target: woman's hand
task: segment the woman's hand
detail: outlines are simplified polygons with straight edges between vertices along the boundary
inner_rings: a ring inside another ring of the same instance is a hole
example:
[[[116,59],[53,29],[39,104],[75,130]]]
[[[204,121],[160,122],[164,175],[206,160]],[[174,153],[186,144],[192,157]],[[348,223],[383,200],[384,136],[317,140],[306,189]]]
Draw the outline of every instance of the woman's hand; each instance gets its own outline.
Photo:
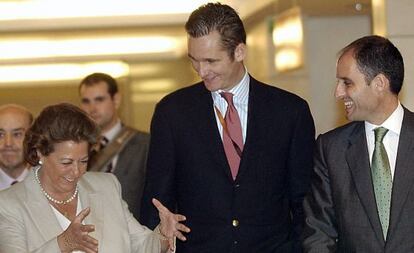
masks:
[[[190,230],[189,228],[179,222],[187,220],[185,216],[179,214],[175,214],[171,212],[164,206],[163,206],[161,202],[154,198],[153,197],[152,202],[157,209],[158,209],[160,221],[159,229],[161,234],[168,239],[169,249],[174,252],[174,237],[176,237],[182,241],[185,241],[186,239],[182,232],[188,233]]]
[[[92,237],[87,234],[95,230],[94,225],[83,225],[82,222],[85,218],[90,212],[90,208],[86,208],[79,213],[64,232],[57,237],[58,244],[60,249],[62,253],[71,252],[75,250],[83,251],[86,253],[94,253],[98,252],[98,241]]]

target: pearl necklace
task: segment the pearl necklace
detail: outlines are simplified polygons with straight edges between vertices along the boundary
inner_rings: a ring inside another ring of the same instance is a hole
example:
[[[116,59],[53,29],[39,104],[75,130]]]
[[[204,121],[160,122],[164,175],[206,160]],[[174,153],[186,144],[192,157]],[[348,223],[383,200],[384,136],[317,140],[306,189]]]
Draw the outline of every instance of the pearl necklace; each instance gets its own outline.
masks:
[[[38,171],[39,171],[41,167],[39,166],[35,171],[35,179],[37,183],[38,183],[40,187],[42,192],[48,200],[56,204],[63,205],[61,204],[65,205],[69,203],[75,199],[78,193],[78,187],[77,185],[75,191],[71,197],[66,200],[57,200],[52,197],[46,192],[42,186],[38,175]]]

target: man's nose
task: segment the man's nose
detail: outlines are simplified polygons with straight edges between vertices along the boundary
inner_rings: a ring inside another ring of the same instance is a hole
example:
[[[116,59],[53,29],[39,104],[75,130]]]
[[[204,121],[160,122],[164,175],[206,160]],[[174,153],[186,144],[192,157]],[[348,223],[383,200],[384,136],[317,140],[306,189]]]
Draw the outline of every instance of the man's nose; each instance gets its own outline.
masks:
[[[204,78],[208,73],[208,69],[207,64],[200,62],[202,63],[199,63],[198,69],[198,73],[201,78]]]
[[[334,94],[335,98],[338,100],[342,99],[345,95],[345,91],[344,86],[343,84],[338,83],[336,86]]]
[[[11,134],[6,134],[4,140],[5,145],[8,146],[12,146],[14,142],[13,138]]]

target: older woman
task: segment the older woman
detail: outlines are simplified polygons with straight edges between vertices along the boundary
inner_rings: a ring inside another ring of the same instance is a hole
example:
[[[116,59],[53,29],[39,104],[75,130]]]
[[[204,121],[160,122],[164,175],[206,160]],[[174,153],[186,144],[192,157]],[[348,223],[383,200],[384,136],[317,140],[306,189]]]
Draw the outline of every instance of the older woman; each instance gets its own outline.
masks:
[[[186,239],[180,231],[186,232],[190,230],[179,222],[185,220],[184,216],[173,214],[155,199],[153,204],[158,208],[161,222],[154,232],[141,225],[133,218],[120,194],[121,190],[118,181],[111,173],[97,173],[89,172],[85,173],[88,161],[88,153],[97,140],[98,133],[95,123],[77,107],[69,104],[59,104],[45,108],[28,131],[24,142],[26,159],[32,164],[36,166],[28,177],[21,183],[15,185],[9,189],[0,193],[0,252],[9,253],[36,252],[49,253],[83,252],[118,253],[140,252],[144,253],[155,252],[164,252],[169,249],[173,250],[173,237],[177,236],[181,241]]]

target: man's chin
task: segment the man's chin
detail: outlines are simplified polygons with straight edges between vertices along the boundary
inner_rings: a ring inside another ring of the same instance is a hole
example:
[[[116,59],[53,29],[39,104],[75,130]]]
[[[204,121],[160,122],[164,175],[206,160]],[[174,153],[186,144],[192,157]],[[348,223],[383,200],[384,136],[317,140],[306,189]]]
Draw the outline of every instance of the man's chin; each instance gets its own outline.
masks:
[[[210,83],[208,83],[204,82],[204,84],[207,90],[211,91],[209,92],[214,92],[220,89],[215,85]]]
[[[346,113],[346,117],[348,121],[364,121],[360,119],[361,118],[356,115],[351,113],[348,113],[347,115]]]

